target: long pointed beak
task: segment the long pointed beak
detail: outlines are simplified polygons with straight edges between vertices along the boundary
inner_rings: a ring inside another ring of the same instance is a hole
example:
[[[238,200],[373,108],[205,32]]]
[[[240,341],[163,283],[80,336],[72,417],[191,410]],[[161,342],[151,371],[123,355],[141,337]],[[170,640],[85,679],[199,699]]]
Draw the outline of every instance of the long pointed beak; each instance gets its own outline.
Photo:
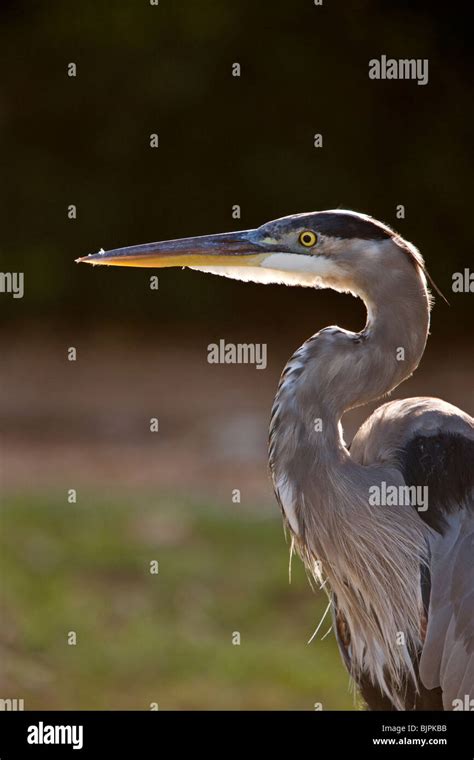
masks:
[[[268,252],[255,240],[256,230],[192,237],[146,244],[99,252],[77,259],[77,262],[83,262],[95,265],[103,265],[145,267],[225,266],[258,265]]]

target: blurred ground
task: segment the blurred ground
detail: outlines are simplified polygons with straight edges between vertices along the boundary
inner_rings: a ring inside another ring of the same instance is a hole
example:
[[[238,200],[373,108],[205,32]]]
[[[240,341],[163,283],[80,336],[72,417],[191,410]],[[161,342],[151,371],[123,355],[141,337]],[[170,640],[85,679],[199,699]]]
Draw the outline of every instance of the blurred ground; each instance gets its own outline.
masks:
[[[168,336],[129,332],[73,331],[27,334],[17,330],[14,341],[3,337],[3,365],[0,407],[5,444],[3,456],[3,484],[6,489],[28,486],[32,488],[68,488],[116,483],[132,488],[152,486],[186,496],[191,489],[215,501],[230,503],[232,489],[241,488],[243,505],[257,502],[274,513],[273,493],[267,475],[267,435],[271,406],[283,365],[306,335],[266,333],[268,364],[266,371],[243,365],[211,365],[207,363],[207,344],[219,340],[214,329],[203,326],[198,336],[190,335],[188,328]],[[455,343],[452,338],[436,342],[432,338],[416,374],[394,391],[391,398],[421,395],[439,396],[474,415],[472,384],[474,357],[470,341]],[[347,443],[370,413],[381,401],[346,414],[343,421]],[[77,349],[77,362],[67,362],[67,348],[72,345]],[[149,423],[151,417],[159,418],[159,433],[149,433]],[[225,339],[238,342],[239,336],[232,332]]]
[[[355,704],[332,638],[306,644],[325,607],[324,597],[312,595],[300,564],[294,561],[292,584],[288,585],[288,556],[279,522],[228,510],[139,491],[129,498],[121,498],[117,491],[108,495],[82,494],[77,505],[66,504],[63,497],[34,493],[10,500],[4,505],[1,545],[1,573],[9,582],[2,587],[1,659],[6,666],[1,685],[1,696],[23,698],[27,709],[148,709],[153,701],[162,709],[313,709],[317,701],[326,709],[350,709]],[[149,575],[149,562],[159,561],[159,575]],[[77,646],[67,645],[67,634],[76,631]],[[233,632],[240,632],[241,646],[232,645]]]
[[[294,334],[273,334],[268,343],[269,367],[263,372],[252,367],[208,365],[206,347],[216,337],[211,328],[201,328],[199,338],[186,333],[167,337],[95,330],[58,329],[49,333],[17,330],[14,341],[3,339],[4,367],[0,411],[3,422],[3,496],[1,530],[2,610],[0,626],[0,646],[5,667],[0,684],[0,696],[25,699],[26,708],[146,709],[155,701],[162,709],[187,708],[313,709],[314,702],[322,702],[325,709],[352,709],[356,706],[332,636],[306,645],[326,606],[324,594],[312,592],[298,558],[293,561],[293,582],[288,585],[288,550],[267,474],[266,442],[269,413],[281,367],[298,344]],[[473,357],[468,345],[450,345],[451,357],[428,351],[418,372],[393,395],[439,395],[473,413],[472,389],[467,379],[473,375]],[[346,440],[369,412],[369,407],[351,413],[345,420]],[[72,344],[78,349],[77,362],[66,361],[66,350]],[[159,433],[149,432],[149,417],[159,417]],[[68,631],[77,631],[77,647],[67,646]],[[67,489],[77,489],[77,503],[67,503]],[[159,575],[149,575],[149,562],[159,560]],[[242,645],[232,646],[232,633],[239,630]],[[232,489],[241,489],[241,503],[232,502]],[[322,626],[318,639],[327,631],[329,621]]]

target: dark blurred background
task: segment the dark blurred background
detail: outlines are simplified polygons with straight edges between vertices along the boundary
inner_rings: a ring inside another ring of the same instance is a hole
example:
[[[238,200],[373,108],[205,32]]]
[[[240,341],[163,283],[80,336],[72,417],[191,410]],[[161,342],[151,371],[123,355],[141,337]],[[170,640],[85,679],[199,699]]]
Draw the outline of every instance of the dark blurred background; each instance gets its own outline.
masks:
[[[158,292],[149,288],[149,270],[77,267],[73,259],[99,249],[170,238],[252,227],[284,214],[341,207],[366,212],[388,223],[421,249],[431,274],[450,301],[450,308],[437,298],[427,352],[419,371],[393,395],[439,395],[473,413],[472,294],[451,293],[452,274],[471,265],[472,72],[467,21],[460,11],[426,2],[326,2],[319,8],[310,0],[283,2],[160,0],[158,6],[130,0],[39,3],[13,0],[0,8],[0,42],[3,58],[0,122],[2,153],[2,271],[25,272],[25,298],[0,293],[2,312],[3,532],[3,607],[0,640],[7,664],[0,686],[0,697],[25,697],[28,707],[146,708],[152,700],[165,707],[267,707],[312,709],[314,701],[336,709],[355,706],[332,639],[305,645],[325,606],[324,597],[312,595],[298,562],[292,586],[287,583],[287,553],[266,470],[266,432],[272,398],[283,363],[306,337],[329,323],[359,330],[365,317],[361,302],[327,291],[242,284],[189,271],[160,271]],[[207,344],[220,340],[268,343],[269,368],[207,365]],[[382,56],[429,59],[429,85],[368,79],[368,60]],[[345,418],[347,440],[371,409],[366,407]],[[150,583],[146,566],[155,557],[163,560],[163,574]],[[80,630],[77,648],[65,644],[68,630]],[[229,644],[233,630],[243,631],[240,649]],[[149,434],[150,417],[160,418],[160,434]],[[313,148],[313,134],[323,133],[323,149]],[[69,346],[77,347],[77,362],[66,361]],[[78,489],[77,504],[66,501],[69,488]],[[159,148],[150,148],[150,133],[159,133]],[[234,488],[242,489],[241,504],[231,502]],[[232,77],[232,63],[241,63],[241,78]],[[75,79],[66,74],[71,61],[78,67]],[[68,205],[77,206],[77,219],[68,219]],[[395,218],[398,204],[405,206],[405,219]],[[241,206],[241,219],[231,218],[235,204]]]

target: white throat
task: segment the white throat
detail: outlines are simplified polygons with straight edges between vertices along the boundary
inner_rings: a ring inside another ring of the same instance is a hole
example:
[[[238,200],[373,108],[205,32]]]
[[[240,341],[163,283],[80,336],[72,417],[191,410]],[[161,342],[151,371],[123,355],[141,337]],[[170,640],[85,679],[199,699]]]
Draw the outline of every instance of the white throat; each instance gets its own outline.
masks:
[[[270,253],[261,263],[260,266],[192,266],[191,269],[242,281],[263,284],[282,284],[292,286],[312,287],[321,288],[330,287],[345,292],[350,292],[346,271],[331,259],[320,255],[301,255],[283,252]]]

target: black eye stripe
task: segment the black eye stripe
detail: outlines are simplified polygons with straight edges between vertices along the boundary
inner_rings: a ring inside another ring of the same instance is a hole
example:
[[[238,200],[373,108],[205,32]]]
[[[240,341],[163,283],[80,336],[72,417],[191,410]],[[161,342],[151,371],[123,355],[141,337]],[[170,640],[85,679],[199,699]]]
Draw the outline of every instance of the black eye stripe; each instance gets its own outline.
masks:
[[[328,212],[316,212],[308,222],[316,227],[320,233],[329,237],[338,237],[344,239],[356,238],[374,240],[384,240],[392,237],[392,232],[379,223],[375,220],[361,218],[355,215],[351,214]]]

